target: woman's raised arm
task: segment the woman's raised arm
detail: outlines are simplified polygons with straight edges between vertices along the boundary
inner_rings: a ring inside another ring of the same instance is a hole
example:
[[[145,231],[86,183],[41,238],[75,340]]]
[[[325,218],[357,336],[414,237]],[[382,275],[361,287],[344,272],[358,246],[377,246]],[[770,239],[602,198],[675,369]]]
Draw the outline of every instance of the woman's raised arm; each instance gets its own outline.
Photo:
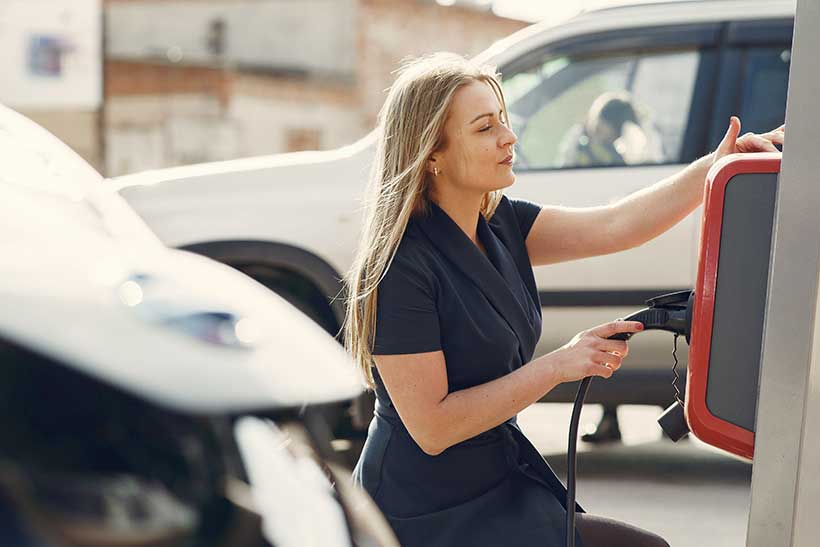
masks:
[[[716,161],[728,154],[777,151],[775,144],[784,144],[784,126],[762,134],[748,133],[739,138],[740,120],[733,116],[726,134],[715,151],[693,162],[681,171],[650,186],[642,189],[610,205],[578,208],[543,206],[529,233],[526,243],[531,263],[536,266],[608,254],[636,247],[664,233],[686,217],[702,202],[705,179],[709,169]]]

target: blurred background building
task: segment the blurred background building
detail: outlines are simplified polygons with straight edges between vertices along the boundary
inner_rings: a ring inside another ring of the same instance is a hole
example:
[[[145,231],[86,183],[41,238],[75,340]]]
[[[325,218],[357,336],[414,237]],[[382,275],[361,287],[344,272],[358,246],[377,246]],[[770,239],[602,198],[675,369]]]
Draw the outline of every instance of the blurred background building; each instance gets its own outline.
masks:
[[[49,129],[97,167],[103,165],[102,120],[102,80],[103,69],[101,0],[3,0],[0,4],[0,64],[3,68],[0,102],[23,113]]]
[[[5,0],[0,5],[0,58],[7,69],[0,101],[32,118],[65,141],[109,177],[154,168],[290,151],[331,149],[352,142],[373,128],[378,111],[402,58],[445,49],[472,57],[497,40],[525,26],[528,22],[496,15],[484,0]]]

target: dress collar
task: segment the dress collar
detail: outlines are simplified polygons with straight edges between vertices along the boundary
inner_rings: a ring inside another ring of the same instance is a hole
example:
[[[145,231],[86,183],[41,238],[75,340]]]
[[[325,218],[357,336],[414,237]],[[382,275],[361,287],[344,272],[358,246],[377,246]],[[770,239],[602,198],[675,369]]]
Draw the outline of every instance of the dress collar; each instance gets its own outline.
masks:
[[[482,214],[478,216],[477,235],[487,251],[486,257],[447,213],[434,202],[430,201],[430,213],[414,219],[433,245],[437,248],[480,289],[490,303],[505,320],[519,339],[521,352],[529,353],[534,349],[539,333],[535,333],[525,302],[528,297],[525,293],[521,277],[512,256],[490,227]]]

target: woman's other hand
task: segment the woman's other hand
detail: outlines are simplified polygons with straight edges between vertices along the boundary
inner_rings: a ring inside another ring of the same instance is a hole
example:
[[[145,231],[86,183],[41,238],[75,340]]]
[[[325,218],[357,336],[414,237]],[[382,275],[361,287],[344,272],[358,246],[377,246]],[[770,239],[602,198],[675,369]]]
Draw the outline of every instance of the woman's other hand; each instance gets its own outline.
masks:
[[[737,153],[764,152],[779,152],[774,144],[783,145],[785,130],[785,124],[777,128],[762,134],[757,134],[749,132],[740,137],[741,123],[739,118],[732,116],[728,130],[715,152],[713,162],[716,162],[726,155]]]
[[[630,333],[641,332],[644,328],[642,323],[634,321],[617,321],[603,324],[581,332],[574,337],[565,345],[546,356],[552,361],[558,379],[561,383],[576,381],[589,376],[597,376],[608,378],[619,369],[628,352],[628,345],[626,341],[607,339],[612,335],[620,333]]]

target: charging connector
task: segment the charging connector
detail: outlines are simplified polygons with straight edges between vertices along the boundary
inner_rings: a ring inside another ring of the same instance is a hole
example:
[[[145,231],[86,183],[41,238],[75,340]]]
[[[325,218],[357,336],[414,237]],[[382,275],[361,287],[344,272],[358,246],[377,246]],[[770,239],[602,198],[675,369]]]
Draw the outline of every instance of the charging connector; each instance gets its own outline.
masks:
[[[647,307],[638,311],[622,320],[627,321],[638,321],[644,325],[644,330],[662,330],[685,336],[689,344],[695,291],[681,291],[658,296],[646,301]],[[587,377],[581,381],[576,397],[571,418],[568,442],[568,465],[566,510],[567,508],[566,529],[567,547],[575,547],[575,499],[577,451],[577,441],[580,415],[592,377]],[[676,401],[662,414],[658,421],[660,425],[669,437],[676,441],[690,432],[685,419],[683,404],[677,396]],[[634,333],[618,333],[608,338],[620,340],[629,340]]]

